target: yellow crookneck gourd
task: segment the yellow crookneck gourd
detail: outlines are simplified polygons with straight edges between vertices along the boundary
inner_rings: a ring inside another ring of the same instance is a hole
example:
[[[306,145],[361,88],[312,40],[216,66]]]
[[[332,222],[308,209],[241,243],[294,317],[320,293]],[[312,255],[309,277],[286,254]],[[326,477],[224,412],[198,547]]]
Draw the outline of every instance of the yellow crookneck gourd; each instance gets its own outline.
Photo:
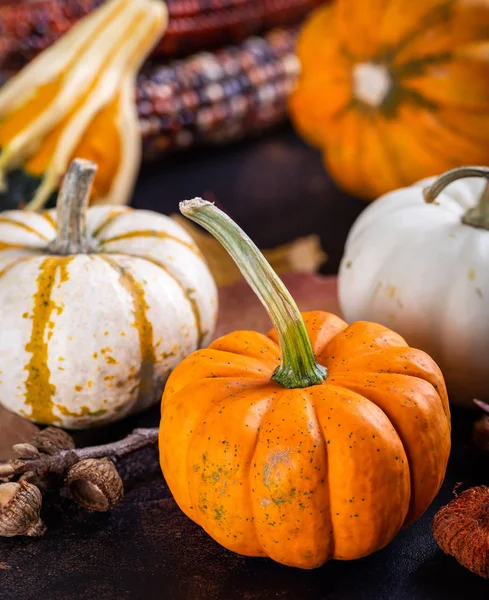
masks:
[[[53,46],[45,51],[0,90],[0,209],[24,206],[31,210],[38,210],[44,207],[55,192],[72,159],[77,156],[97,163],[99,167],[92,194],[92,203],[123,204],[128,202],[140,164],[141,146],[135,99],[135,77],[143,61],[164,32],[169,21],[164,0],[110,0],[81,21]]]

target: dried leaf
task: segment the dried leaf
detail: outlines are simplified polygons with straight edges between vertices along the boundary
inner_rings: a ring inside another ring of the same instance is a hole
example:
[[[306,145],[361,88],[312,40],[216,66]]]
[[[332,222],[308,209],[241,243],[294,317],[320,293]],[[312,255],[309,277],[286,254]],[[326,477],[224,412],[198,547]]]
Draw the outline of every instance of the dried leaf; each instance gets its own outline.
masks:
[[[296,271],[315,273],[328,258],[322,249],[319,237],[315,235],[311,235],[296,240],[291,243],[272,249],[262,251],[276,272],[281,274]],[[238,268],[228,254],[217,240],[178,214],[172,216],[192,237],[205,257],[219,287],[228,286],[242,279]]]
[[[242,280],[230,286],[221,288],[219,294],[220,307],[218,323],[215,338],[236,330],[253,330],[265,333],[271,328],[270,320],[265,310],[247,283]],[[282,275],[283,281],[296,301],[301,311],[322,310],[340,315],[340,310],[337,295],[337,277],[327,277],[309,273],[295,272]]]
[[[39,432],[39,428],[35,425],[27,420],[12,413],[1,407],[0,408],[0,460],[6,460],[16,457],[12,447],[13,445],[29,441]]]

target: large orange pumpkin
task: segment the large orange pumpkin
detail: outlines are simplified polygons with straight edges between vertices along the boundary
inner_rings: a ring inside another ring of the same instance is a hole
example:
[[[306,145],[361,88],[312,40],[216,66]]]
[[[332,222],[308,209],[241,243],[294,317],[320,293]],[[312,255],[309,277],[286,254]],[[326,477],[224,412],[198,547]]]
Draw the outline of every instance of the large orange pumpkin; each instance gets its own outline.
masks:
[[[182,212],[212,232],[236,259],[244,275],[267,308],[276,328],[269,336],[237,330],[184,360],[170,376],[163,396],[160,441],[161,465],[167,482],[180,508],[226,548],[248,556],[268,556],[283,564],[304,568],[316,568],[330,559],[355,559],[373,552],[388,544],[404,524],[414,521],[428,508],[443,481],[450,447],[449,409],[443,376],[433,360],[423,352],[408,347],[399,335],[375,323],[359,322],[349,326],[338,317],[321,311],[302,315],[282,283],[248,237],[215,206],[197,199],[183,204]]]
[[[384,193],[463,164],[485,164],[489,155],[489,0],[337,0],[315,11],[304,27],[298,45],[298,52],[302,65],[302,75],[290,103],[291,115],[300,132],[323,151],[325,160],[331,174],[344,189],[359,196],[372,199]]]

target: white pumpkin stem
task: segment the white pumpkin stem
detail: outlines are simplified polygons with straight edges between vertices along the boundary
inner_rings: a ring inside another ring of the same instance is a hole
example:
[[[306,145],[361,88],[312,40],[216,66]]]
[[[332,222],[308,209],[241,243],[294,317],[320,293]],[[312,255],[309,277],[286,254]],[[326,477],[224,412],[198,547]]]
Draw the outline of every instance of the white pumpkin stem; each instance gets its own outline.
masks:
[[[467,178],[482,177],[486,179],[487,183],[477,205],[467,211],[463,218],[463,223],[477,228],[481,228],[489,230],[489,168],[472,166],[467,166],[453,169],[443,174],[429,187],[423,190],[425,201],[429,203],[433,203],[442,191],[450,184],[460,179]]]
[[[183,215],[200,225],[215,237],[227,251],[238,267],[244,277],[266,309],[277,332],[282,359],[282,363],[276,370],[272,378],[287,389],[302,388],[320,384],[327,378],[327,372],[325,367],[317,363],[304,321],[298,307],[285,286],[258,248],[237,224],[212,203],[198,198],[180,203],[180,210]]]
[[[95,163],[82,159],[75,159],[71,164],[68,171],[63,180],[57,201],[57,234],[49,249],[51,253],[58,255],[67,255],[87,253],[93,250],[93,241],[88,238],[86,224],[86,215],[92,186],[97,169]]]

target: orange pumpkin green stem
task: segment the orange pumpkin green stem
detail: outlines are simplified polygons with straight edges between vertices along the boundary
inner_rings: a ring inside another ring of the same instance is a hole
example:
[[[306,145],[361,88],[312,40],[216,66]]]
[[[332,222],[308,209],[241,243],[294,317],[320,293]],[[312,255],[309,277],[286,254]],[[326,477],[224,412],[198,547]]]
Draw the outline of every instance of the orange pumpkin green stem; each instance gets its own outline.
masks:
[[[57,234],[49,249],[51,253],[63,256],[91,252],[93,243],[87,234],[86,221],[86,213],[88,208],[91,189],[98,168],[93,162],[82,159],[74,159],[63,181],[57,201]]]
[[[481,177],[486,178],[487,182],[478,204],[473,208],[469,209],[463,217],[463,223],[478,228],[489,230],[489,168],[481,167],[468,166],[453,169],[448,171],[442,175],[429,187],[424,189],[423,192],[426,202],[433,203],[442,191],[450,184],[460,179],[465,178]]]
[[[254,243],[233,220],[211,203],[198,198],[180,203],[180,210],[183,215],[200,225],[215,237],[223,246],[234,260],[246,280],[252,288],[266,309],[277,332],[281,354],[282,362],[273,375],[273,380],[288,389],[303,388],[321,384],[327,377],[327,369],[317,363],[304,321],[296,304],[283,283]]]

